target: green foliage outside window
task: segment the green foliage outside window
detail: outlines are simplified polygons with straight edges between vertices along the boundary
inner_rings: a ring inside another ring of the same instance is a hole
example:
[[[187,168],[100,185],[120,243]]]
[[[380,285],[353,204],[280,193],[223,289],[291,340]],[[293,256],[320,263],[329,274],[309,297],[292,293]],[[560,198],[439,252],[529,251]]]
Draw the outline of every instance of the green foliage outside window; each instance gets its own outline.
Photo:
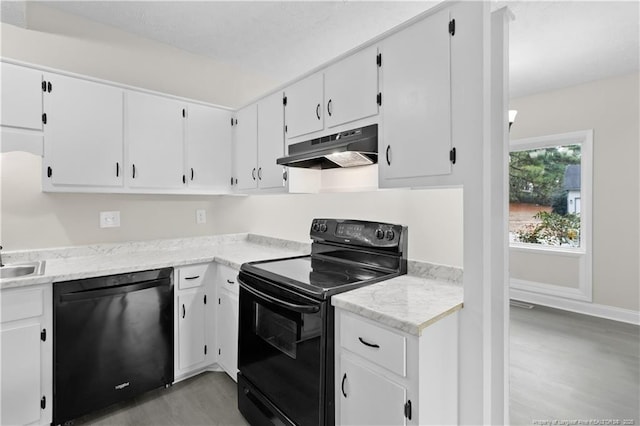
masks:
[[[550,205],[554,197],[562,196],[563,191],[563,178],[566,167],[571,164],[581,164],[581,145],[566,145],[563,146],[523,151],[511,152],[509,158],[509,168],[510,202],[518,202],[545,205]]]
[[[563,215],[551,212],[540,211],[533,217],[541,221],[540,223],[526,225],[516,232],[518,241],[528,243],[542,244],[556,246],[565,246],[578,247],[580,239],[580,217],[575,214],[569,214]]]
[[[567,166],[581,164],[581,145],[578,144],[511,152],[509,158],[509,192],[510,202],[514,205],[527,206],[532,212],[537,211],[528,223],[520,223],[519,228],[513,230],[514,241],[553,246],[563,246],[580,247],[580,214],[567,214],[567,192],[563,182]]]

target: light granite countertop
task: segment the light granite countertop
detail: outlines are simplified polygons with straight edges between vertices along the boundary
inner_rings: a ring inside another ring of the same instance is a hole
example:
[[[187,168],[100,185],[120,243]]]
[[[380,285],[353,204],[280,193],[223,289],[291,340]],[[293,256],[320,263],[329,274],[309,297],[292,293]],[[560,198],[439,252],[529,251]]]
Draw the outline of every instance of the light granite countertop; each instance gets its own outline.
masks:
[[[0,289],[21,287],[166,267],[174,267],[215,261],[236,269],[246,262],[304,255],[310,253],[310,244],[245,233],[212,236],[80,246],[35,250],[24,250],[3,253],[3,261],[7,264],[34,261],[46,261],[44,275],[0,279]],[[408,265],[408,274],[332,297],[332,305],[355,313],[404,332],[419,336],[424,328],[441,318],[462,308],[462,271],[458,268],[409,260]]]
[[[460,282],[462,274],[460,269],[415,262],[412,268],[409,264],[409,274],[333,296],[332,303],[335,307],[354,313],[382,324],[419,337],[425,328],[442,318],[461,309],[463,305],[463,289]],[[438,277],[433,278],[434,271]]]
[[[7,264],[41,260],[45,260],[45,270],[43,275],[14,278],[0,279],[0,289],[19,287],[123,273],[135,271],[210,262],[214,261],[238,269],[245,262],[289,257],[308,254],[310,250],[310,244],[295,242],[250,234],[230,234],[230,235],[136,242],[117,244],[104,244],[51,249],[15,251],[3,254],[3,260]]]

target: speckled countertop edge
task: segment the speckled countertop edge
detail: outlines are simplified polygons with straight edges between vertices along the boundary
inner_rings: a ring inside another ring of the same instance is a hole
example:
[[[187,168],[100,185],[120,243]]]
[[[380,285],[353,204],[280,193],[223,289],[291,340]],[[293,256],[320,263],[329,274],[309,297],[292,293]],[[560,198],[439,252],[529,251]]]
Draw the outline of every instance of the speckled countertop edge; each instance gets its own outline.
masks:
[[[303,255],[310,253],[310,244],[251,234],[228,234],[226,235],[134,242],[68,247],[38,250],[23,250],[3,253],[4,263],[18,263],[45,260],[45,274],[20,278],[0,279],[0,289],[12,288],[57,282],[150,269],[181,266],[216,261],[227,266],[237,269],[245,262]]]
[[[462,270],[459,268],[414,261],[409,263],[409,274],[400,276],[395,278],[334,296],[331,301],[333,305],[346,311],[351,312],[387,326],[415,336],[420,336],[425,328],[443,318],[461,309],[463,305]]]

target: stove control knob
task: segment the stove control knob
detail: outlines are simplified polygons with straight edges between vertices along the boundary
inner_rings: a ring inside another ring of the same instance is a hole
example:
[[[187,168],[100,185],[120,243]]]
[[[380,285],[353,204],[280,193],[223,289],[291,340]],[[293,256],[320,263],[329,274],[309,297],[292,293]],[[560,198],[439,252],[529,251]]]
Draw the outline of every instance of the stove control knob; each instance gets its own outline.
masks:
[[[391,241],[392,240],[394,239],[395,235],[394,231],[392,230],[387,230],[386,233],[386,238]]]
[[[312,227],[312,231],[314,232],[318,232],[319,230],[319,226],[317,222],[313,222]]]
[[[383,239],[385,234],[383,230],[381,229],[377,229],[375,234],[377,239]]]
[[[327,225],[325,223],[321,223],[323,224],[320,224],[319,228],[320,232],[326,232],[327,230]]]

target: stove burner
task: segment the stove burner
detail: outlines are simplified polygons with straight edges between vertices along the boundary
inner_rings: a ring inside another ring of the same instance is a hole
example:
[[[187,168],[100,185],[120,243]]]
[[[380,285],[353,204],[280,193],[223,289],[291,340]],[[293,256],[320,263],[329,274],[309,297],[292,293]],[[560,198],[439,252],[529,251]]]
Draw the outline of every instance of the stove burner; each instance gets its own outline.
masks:
[[[330,285],[336,285],[336,283],[344,283],[353,281],[352,277],[345,273],[336,272],[332,271],[311,271],[309,274],[309,282],[314,284],[323,286]]]

